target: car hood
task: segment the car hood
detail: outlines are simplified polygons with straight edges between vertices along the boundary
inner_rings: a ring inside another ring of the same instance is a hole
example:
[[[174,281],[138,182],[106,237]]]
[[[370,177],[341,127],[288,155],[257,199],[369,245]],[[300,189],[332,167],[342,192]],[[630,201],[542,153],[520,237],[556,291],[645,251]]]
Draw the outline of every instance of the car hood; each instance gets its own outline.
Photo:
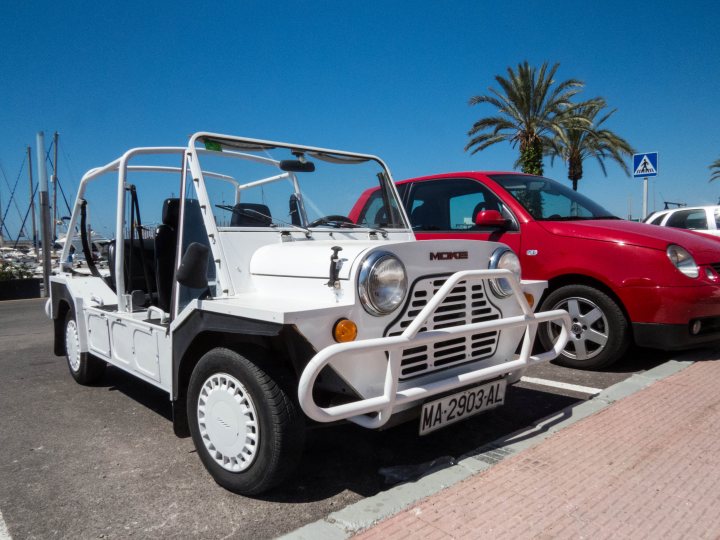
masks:
[[[553,235],[624,244],[660,250],[664,251],[669,244],[677,244],[688,250],[699,264],[720,263],[720,240],[710,237],[699,235],[689,231],[622,220],[588,220],[586,221],[538,221],[539,225]]]

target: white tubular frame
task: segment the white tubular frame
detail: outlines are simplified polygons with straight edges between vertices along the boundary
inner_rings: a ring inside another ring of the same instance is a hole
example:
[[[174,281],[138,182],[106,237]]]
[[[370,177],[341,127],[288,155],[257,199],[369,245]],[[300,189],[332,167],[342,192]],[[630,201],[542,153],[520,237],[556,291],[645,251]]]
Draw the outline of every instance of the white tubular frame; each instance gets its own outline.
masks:
[[[298,392],[300,405],[307,416],[319,422],[329,422],[347,419],[366,428],[379,428],[387,422],[396,406],[419,401],[434,395],[505,374],[556,358],[567,344],[571,322],[568,312],[562,310],[534,313],[528,304],[516,278],[509,270],[474,270],[457,272],[448,279],[401,335],[331,345],[316,354],[305,368],[300,379]],[[519,358],[500,364],[478,369],[417,386],[398,390],[401,362],[401,349],[428,344],[454,337],[461,337],[484,331],[497,331],[516,327],[526,327]],[[435,310],[459,282],[472,278],[489,279],[506,278],[511,285],[515,298],[523,311],[523,315],[423,332],[418,332]],[[389,355],[382,395],[322,409],[314,402],[312,391],[316,380],[322,369],[340,356],[356,353],[385,352]],[[552,321],[561,324],[560,335],[552,350],[536,355],[530,355],[539,323]],[[374,413],[375,417],[365,416]]]

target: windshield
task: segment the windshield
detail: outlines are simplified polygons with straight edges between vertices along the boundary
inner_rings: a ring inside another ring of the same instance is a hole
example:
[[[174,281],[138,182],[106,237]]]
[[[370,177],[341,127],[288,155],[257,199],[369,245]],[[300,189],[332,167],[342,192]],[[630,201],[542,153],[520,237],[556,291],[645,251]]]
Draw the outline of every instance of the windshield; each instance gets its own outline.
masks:
[[[491,175],[490,178],[497,182],[515,198],[531,215],[536,220],[554,221],[561,220],[604,219],[619,219],[601,206],[584,196],[555,181],[543,177],[523,175]]]
[[[386,172],[381,163],[369,157],[297,147],[283,147],[232,141],[217,141],[205,139],[206,149],[198,148],[198,158],[216,223],[219,228],[269,227],[310,229],[317,228],[346,228],[407,229]],[[381,196],[372,215],[363,215],[361,220],[353,210],[361,198],[368,190],[378,191]]]

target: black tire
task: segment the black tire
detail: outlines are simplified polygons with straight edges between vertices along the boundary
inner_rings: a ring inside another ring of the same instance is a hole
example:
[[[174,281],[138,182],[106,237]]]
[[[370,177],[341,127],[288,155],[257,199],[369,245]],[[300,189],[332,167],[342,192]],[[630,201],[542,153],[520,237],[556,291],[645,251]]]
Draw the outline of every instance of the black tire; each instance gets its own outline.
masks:
[[[202,463],[217,483],[230,491],[245,495],[256,495],[278,485],[294,470],[300,459],[305,437],[304,419],[297,405],[280,383],[280,376],[273,378],[269,373],[247,357],[229,349],[217,348],[205,354],[193,370],[188,389],[187,413],[191,435]],[[258,352],[252,356],[260,360]]]
[[[597,370],[608,367],[621,358],[626,351],[631,341],[628,321],[618,303],[605,293],[593,287],[584,285],[567,285],[552,291],[542,303],[540,310],[566,309],[570,314],[573,329],[567,346],[555,362],[566,367],[590,370]],[[550,323],[541,325],[538,333],[542,343],[546,350],[551,347],[559,332],[559,327]]]
[[[68,367],[71,374],[76,381],[83,385],[90,385],[101,379],[105,371],[106,363],[86,352],[80,352],[79,333],[78,324],[73,310],[69,310],[66,315],[64,329],[65,327],[65,354]]]

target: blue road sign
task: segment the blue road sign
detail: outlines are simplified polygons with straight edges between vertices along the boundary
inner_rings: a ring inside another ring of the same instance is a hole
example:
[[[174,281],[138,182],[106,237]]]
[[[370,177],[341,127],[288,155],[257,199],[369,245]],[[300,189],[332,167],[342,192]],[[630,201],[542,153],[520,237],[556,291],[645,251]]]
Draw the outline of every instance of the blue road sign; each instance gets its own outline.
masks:
[[[633,154],[633,177],[653,177],[658,175],[658,152],[649,152],[647,153]]]

